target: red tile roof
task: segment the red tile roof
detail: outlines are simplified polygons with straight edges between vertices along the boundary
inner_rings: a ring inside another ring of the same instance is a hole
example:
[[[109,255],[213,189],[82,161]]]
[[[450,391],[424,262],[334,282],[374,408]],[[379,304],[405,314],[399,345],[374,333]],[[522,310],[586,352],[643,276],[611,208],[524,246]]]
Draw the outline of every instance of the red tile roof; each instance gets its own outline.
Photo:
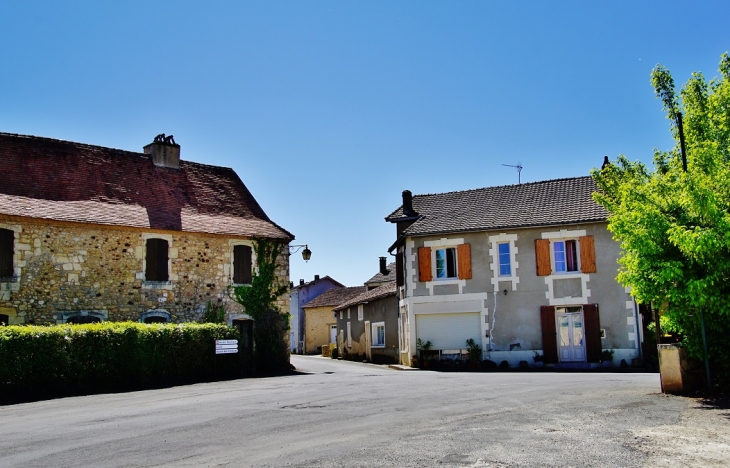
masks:
[[[235,172],[229,168],[182,161],[179,170],[154,166],[150,155],[47,138],[0,133],[0,160],[3,164],[0,173],[0,214],[64,221],[122,226],[292,240],[294,236],[270,220]]]

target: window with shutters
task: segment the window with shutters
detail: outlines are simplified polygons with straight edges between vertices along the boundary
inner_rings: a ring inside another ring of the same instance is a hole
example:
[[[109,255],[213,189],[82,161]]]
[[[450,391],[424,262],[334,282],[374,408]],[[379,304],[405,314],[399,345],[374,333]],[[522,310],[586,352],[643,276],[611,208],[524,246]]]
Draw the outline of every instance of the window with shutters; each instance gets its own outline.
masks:
[[[153,282],[165,282],[169,281],[169,256],[168,254],[169,244],[167,240],[158,238],[147,238],[146,243],[145,268],[145,280]]]
[[[358,307],[358,321],[363,321],[364,319],[364,306],[363,304],[359,304]]]
[[[0,229],[0,282],[4,282],[13,281],[14,277],[14,231],[7,229]]]
[[[376,322],[371,325],[372,329],[372,343],[371,347],[376,348],[381,348],[385,347],[385,326],[384,322]]]
[[[596,260],[594,244],[594,237],[590,235],[582,235],[586,231],[562,231],[558,233],[544,233],[542,239],[535,240],[535,248],[537,271],[538,276],[547,276],[553,274],[586,273],[596,273]],[[571,238],[564,234],[579,233],[577,237]]]
[[[463,239],[441,239],[441,241],[428,241],[424,243],[424,247],[418,248],[419,281],[425,282],[449,280],[457,279],[462,280],[472,278],[470,244],[463,243]]]

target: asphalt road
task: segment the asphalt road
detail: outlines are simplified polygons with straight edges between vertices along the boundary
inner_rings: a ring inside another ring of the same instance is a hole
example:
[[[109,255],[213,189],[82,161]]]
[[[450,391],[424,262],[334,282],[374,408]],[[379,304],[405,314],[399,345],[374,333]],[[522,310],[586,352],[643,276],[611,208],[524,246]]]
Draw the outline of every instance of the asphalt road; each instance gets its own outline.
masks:
[[[662,450],[672,451],[672,428],[683,424],[692,400],[660,394],[658,374],[554,373],[442,373],[423,371],[398,371],[379,366],[294,355],[291,362],[304,374],[277,378],[249,379],[140,392],[87,396],[0,407],[0,466],[44,467],[83,466],[106,467],[141,466],[496,466],[675,466]],[[681,466],[714,464],[715,458],[694,458],[690,452],[683,460]],[[720,433],[718,457],[727,454],[727,438]],[[721,414],[709,415],[722,431],[727,421]]]

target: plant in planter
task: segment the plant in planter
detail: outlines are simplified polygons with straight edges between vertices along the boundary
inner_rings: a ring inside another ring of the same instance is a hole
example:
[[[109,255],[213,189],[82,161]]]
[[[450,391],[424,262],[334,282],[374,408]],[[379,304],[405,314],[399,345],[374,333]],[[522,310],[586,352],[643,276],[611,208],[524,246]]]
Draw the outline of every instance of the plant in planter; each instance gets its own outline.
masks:
[[[536,350],[533,358],[534,362],[534,363],[536,367],[542,367],[543,365],[544,360],[544,356],[538,352]]]
[[[482,350],[481,346],[476,343],[472,338],[466,340],[466,344],[467,350],[469,367],[473,368],[477,367],[482,357]]]
[[[424,341],[420,338],[417,339],[416,347],[419,352],[420,356],[421,362],[424,368],[429,367],[431,355],[430,349],[431,351],[432,343],[429,341]]]
[[[613,350],[608,349],[602,351],[601,356],[602,362],[604,367],[610,367],[612,364],[614,352]]]

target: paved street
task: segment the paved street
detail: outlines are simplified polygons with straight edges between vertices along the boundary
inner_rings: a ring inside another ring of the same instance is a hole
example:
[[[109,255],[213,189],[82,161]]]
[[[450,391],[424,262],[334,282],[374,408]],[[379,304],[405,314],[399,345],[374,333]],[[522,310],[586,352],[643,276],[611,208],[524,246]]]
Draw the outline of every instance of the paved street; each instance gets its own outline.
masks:
[[[398,371],[378,366],[293,355],[292,362],[304,374],[277,378],[251,379],[140,392],[61,399],[0,408],[0,466],[92,466],[99,467],[144,466],[604,466],[725,466],[730,458],[729,411],[725,409],[700,409],[694,400],[659,394],[658,374],[522,373],[443,373],[419,371]]]

